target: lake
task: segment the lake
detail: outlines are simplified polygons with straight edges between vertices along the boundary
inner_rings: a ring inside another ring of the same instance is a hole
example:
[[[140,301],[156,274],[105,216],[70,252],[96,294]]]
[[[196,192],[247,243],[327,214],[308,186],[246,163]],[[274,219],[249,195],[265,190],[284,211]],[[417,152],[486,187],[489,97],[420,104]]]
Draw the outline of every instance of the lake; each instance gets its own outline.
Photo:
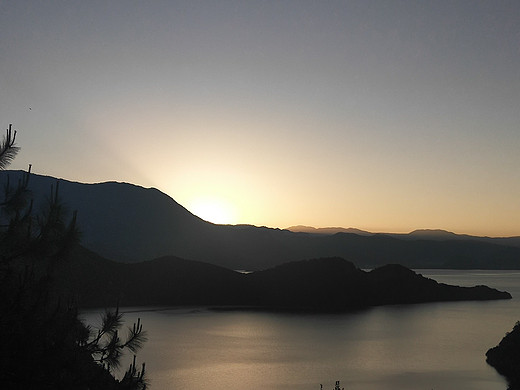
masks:
[[[238,311],[216,312],[203,308],[151,310],[136,308],[124,308],[125,318],[129,325],[139,317],[148,333],[149,339],[138,355],[138,362],[145,361],[152,390],[166,389],[187,390],[202,388],[217,390],[259,390],[280,389],[319,390],[322,383],[325,390],[333,389],[337,379],[346,390],[420,390],[506,390],[506,381],[485,363],[485,352],[498,343],[520,318],[520,271],[506,271],[418,270],[423,275],[445,283],[467,286],[482,284],[511,292],[513,300],[478,302],[434,303],[428,304],[384,306],[346,314],[290,314]],[[86,311],[83,316],[88,323],[98,323],[99,313]]]

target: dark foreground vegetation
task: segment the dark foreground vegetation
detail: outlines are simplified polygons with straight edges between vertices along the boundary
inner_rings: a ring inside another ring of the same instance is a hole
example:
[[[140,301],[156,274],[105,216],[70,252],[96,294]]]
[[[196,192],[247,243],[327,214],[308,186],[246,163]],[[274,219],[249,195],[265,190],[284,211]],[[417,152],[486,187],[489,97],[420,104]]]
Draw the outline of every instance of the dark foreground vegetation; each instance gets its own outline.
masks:
[[[0,388],[5,389],[89,389],[93,390],[110,389],[145,389],[144,365],[139,370],[133,362],[120,381],[113,374],[125,349],[134,353],[146,339],[139,321],[121,338],[122,315],[117,311],[106,311],[99,329],[93,329],[82,323],[78,317],[78,306],[71,296],[58,287],[57,279],[68,262],[70,250],[77,245],[78,235],[75,216],[68,218],[58,198],[58,187],[49,188],[49,197],[42,212],[34,212],[28,186],[30,175],[29,171],[19,180],[7,182],[0,203]],[[0,146],[0,169],[4,169],[14,158],[18,150],[15,144],[16,133],[10,126]]]
[[[511,332],[507,333],[498,345],[488,350],[486,354],[488,364],[494,367],[499,373],[505,377],[509,385],[508,390],[520,390],[520,322],[517,322]]]

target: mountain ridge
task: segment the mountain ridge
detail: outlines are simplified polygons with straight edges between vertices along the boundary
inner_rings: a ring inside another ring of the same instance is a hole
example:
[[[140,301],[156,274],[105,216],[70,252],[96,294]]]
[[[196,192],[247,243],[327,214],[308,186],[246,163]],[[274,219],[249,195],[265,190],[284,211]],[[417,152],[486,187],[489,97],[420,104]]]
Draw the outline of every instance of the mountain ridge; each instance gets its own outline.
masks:
[[[296,226],[291,226],[284,229],[294,232],[297,232],[315,234],[333,234],[341,232],[342,233],[352,233],[360,235],[373,235],[373,233],[355,228],[350,227],[348,228],[336,227],[332,227],[316,228],[311,226],[303,225],[294,225]]]
[[[495,237],[485,236],[478,236],[461,233],[457,233],[442,229],[430,229],[426,228],[420,229],[416,229],[410,232],[406,233],[378,232],[372,232],[351,227],[347,228],[339,227],[330,227],[318,228],[306,225],[293,225],[284,229],[294,232],[297,232],[315,234],[332,235],[338,233],[351,233],[368,236],[381,235],[405,239],[417,239],[440,240],[447,240],[451,239],[466,240],[497,241],[503,241],[510,240],[509,245],[516,246],[520,246],[520,236],[499,236]]]
[[[60,290],[74,296],[81,307],[102,307],[113,306],[117,301],[122,306],[204,306],[226,308],[262,309],[266,310],[345,311],[373,306],[447,301],[512,299],[509,293],[482,286],[472,287],[449,286],[424,277],[400,265],[386,265],[368,272],[357,268],[352,262],[339,258],[310,259],[286,263],[261,271],[245,274],[215,265],[171,256],[167,256],[138,263],[118,263],[103,258],[79,245],[71,253],[71,260],[59,269],[56,277]]]
[[[137,262],[170,255],[198,260],[232,269],[259,270],[304,258],[341,257],[351,261],[361,268],[372,268],[388,263],[399,263],[411,268],[449,268],[520,269],[520,244],[514,247],[515,239],[458,239],[448,240],[430,239],[423,234],[402,235],[384,234],[361,235],[350,232],[327,234],[298,233],[287,230],[247,225],[218,225],[205,221],[191,213],[169,196],[154,188],[144,188],[130,183],[112,182],[86,184],[32,174],[29,184],[35,199],[35,210],[42,206],[51,186],[60,183],[60,196],[69,210],[78,210],[78,225],[82,233],[83,245],[106,258],[124,262]],[[1,171],[0,183],[5,183],[8,174],[15,180],[22,175],[23,171]]]

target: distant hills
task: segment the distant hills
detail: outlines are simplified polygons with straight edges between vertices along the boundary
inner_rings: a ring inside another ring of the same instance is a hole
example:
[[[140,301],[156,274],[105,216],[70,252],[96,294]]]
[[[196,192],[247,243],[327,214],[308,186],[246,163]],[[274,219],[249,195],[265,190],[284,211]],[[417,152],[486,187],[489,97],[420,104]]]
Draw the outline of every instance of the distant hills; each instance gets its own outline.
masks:
[[[448,231],[440,229],[418,229],[408,233],[374,233],[354,228],[329,227],[323,228],[316,228],[309,226],[297,225],[286,228],[289,230],[295,232],[303,232],[313,234],[321,234],[330,235],[338,233],[352,233],[365,236],[373,236],[377,234],[405,240],[433,240],[437,241],[452,240],[466,240],[479,241],[503,245],[510,246],[520,247],[520,236],[510,237],[487,237],[475,236],[464,234],[458,234]]]
[[[355,229],[323,230],[294,231],[246,225],[216,225],[205,221],[192,214],[173,199],[160,191],[125,183],[110,182],[95,184],[88,184],[59,180],[60,195],[68,209],[78,211],[78,223],[82,233],[82,243],[85,247],[106,258],[122,262],[139,262],[165,256],[171,256],[202,261],[231,269],[260,270],[270,268],[284,263],[308,258],[339,257],[349,260],[361,268],[373,268],[390,263],[398,263],[410,268],[520,269],[520,237],[504,238],[475,237],[434,230],[421,230],[406,234],[374,234]],[[32,174],[30,184],[37,210],[43,205],[52,185],[56,185],[57,178]],[[21,175],[22,171],[1,171],[0,184],[5,184],[8,175],[14,183]]]
[[[299,225],[295,225],[297,226],[292,226],[285,229],[294,232],[298,232],[314,234],[321,234],[330,235],[338,233],[349,233],[367,236],[368,235],[373,235],[373,233],[354,228],[331,227],[321,228],[317,228],[309,226]]]
[[[387,265],[368,272],[356,268],[353,263],[339,258],[314,259],[288,263],[266,270],[245,274],[210,264],[168,256],[140,263],[128,264],[109,261],[83,248],[77,247],[72,261],[59,268],[58,280],[63,291],[74,293],[81,307],[94,307],[113,306],[117,301],[122,306],[209,306],[227,309],[244,309],[326,311],[345,311],[372,306],[445,301],[511,299],[510,294],[483,286],[471,287],[449,286],[424,277],[400,265]]]

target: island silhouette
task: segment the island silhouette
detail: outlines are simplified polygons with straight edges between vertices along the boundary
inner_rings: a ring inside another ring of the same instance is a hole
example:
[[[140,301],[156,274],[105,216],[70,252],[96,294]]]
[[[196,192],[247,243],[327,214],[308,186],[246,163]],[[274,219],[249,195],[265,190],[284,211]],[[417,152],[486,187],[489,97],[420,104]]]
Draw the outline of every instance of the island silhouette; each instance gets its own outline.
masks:
[[[211,264],[169,256],[139,263],[127,264],[107,260],[84,248],[77,246],[71,256],[71,261],[59,270],[61,274],[55,278],[64,292],[74,293],[81,307],[106,307],[118,302],[122,306],[203,306],[224,309],[249,309],[299,311],[349,311],[373,306],[448,301],[510,299],[512,295],[484,286],[466,287],[450,286],[425,277],[401,265],[386,265],[367,272],[358,268],[352,262],[339,258],[325,258],[296,261],[265,270],[248,273],[235,271]]]

